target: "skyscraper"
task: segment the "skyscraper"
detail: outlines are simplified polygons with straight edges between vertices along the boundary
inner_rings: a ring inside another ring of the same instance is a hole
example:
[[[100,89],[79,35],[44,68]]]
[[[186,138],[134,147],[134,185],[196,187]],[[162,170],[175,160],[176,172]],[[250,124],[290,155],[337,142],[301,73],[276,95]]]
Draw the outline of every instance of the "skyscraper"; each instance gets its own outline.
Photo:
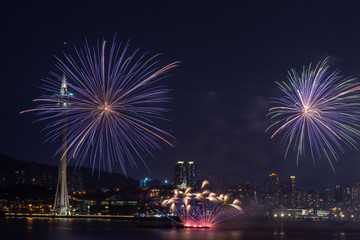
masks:
[[[293,193],[291,194],[295,193],[296,185],[296,177],[294,176],[290,176],[290,181],[289,179],[290,183],[290,193]]]
[[[67,175],[66,168],[67,164],[66,147],[67,135],[66,126],[63,126],[64,130],[62,132],[60,136],[61,146],[58,171],[58,180],[55,198],[54,205],[54,213],[62,215],[70,215],[69,199],[68,195],[67,180]],[[59,99],[67,98],[73,94],[68,93],[66,76],[64,74],[63,76],[60,90]],[[64,107],[67,103],[63,103]],[[62,118],[66,118],[66,116],[62,116]]]
[[[338,185],[335,185],[334,194],[334,199],[336,203],[342,202],[343,200],[343,189],[341,185],[340,184],[336,184]]]
[[[279,194],[279,178],[277,174],[275,173],[271,173],[269,176],[268,180],[267,181],[267,190],[269,194]]]
[[[185,165],[184,161],[178,161],[175,165],[175,169],[174,184],[179,188],[184,188],[184,187],[180,187],[185,185],[185,187],[185,189],[187,184],[186,179],[186,163]]]
[[[192,187],[195,188],[197,183],[197,165],[192,161],[188,161],[187,164],[187,185]]]
[[[178,161],[175,165],[175,177],[174,182],[175,186],[176,186],[181,189],[184,189],[190,186],[195,188],[196,187],[197,179],[197,165],[192,161],[185,162],[183,161]]]
[[[289,179],[290,185],[290,191],[289,195],[290,193],[291,203],[291,207],[295,207],[297,205],[296,196],[296,177],[294,176],[290,176],[290,181]]]
[[[266,201],[269,206],[277,206],[279,203],[279,191],[280,193],[279,184],[279,177],[276,173],[272,173],[268,176],[270,177],[265,181],[265,193]]]

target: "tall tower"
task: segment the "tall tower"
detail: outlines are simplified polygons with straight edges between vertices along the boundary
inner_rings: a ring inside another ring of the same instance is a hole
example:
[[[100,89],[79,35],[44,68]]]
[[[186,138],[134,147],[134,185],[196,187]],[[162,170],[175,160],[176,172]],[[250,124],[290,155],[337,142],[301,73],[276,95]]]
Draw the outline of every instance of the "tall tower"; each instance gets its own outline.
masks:
[[[67,173],[66,169],[67,163],[67,157],[65,151],[66,151],[67,133],[65,122],[63,122],[63,130],[60,136],[61,147],[58,170],[58,180],[55,198],[54,205],[54,213],[60,215],[70,215],[69,199],[68,195],[67,180]],[[67,81],[64,73],[63,76],[60,90],[59,99],[67,98],[73,94],[68,92],[67,85]],[[66,118],[66,116],[62,116],[62,120]],[[64,103],[58,103],[60,104],[67,105]]]

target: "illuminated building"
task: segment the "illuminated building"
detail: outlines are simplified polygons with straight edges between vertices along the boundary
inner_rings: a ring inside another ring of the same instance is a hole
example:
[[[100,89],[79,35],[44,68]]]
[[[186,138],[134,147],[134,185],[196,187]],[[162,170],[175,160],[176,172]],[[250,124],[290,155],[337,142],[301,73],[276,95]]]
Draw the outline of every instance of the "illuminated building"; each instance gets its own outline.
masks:
[[[266,202],[268,206],[277,206],[279,203],[280,184],[279,180],[279,176],[276,173],[272,173],[268,176],[270,177],[265,181],[265,194]]]
[[[297,205],[296,198],[296,177],[294,176],[290,176],[290,191],[289,195],[290,193],[291,203],[291,207],[295,207]]]
[[[175,174],[174,183],[179,189],[182,184],[185,184],[185,189],[186,187],[186,163],[185,165],[184,161],[178,161],[175,165]]]
[[[296,177],[294,176],[290,176],[290,192],[291,194],[295,193],[296,185]]]
[[[279,192],[279,178],[277,174],[275,173],[271,173],[268,178],[266,186],[268,193],[273,195],[277,194],[278,196]]]
[[[336,186],[335,184],[334,194],[334,198],[335,202],[337,202],[338,203],[343,201],[343,190],[341,186],[342,185],[337,184]]]
[[[197,179],[197,168],[196,164],[192,161],[188,161],[187,168],[187,185],[192,187],[196,187]]]
[[[343,202],[349,204],[353,202],[358,200],[358,185],[354,184],[350,184],[352,185],[337,185],[336,184],[334,193],[335,201],[338,202]]]
[[[146,179],[140,180],[140,189],[144,189],[150,186],[149,185],[149,184],[152,180],[148,178],[144,178]]]
[[[190,186],[192,187],[196,187],[197,179],[197,165],[192,161],[185,162],[183,161],[178,161],[175,165],[175,175],[174,184],[180,189],[184,189]]]
[[[242,205],[243,206],[248,205],[252,203],[257,202],[257,191],[256,187],[250,184],[250,182],[246,182],[244,183],[240,183],[236,185],[228,185],[226,189],[227,193],[231,196],[238,199],[241,199]]]
[[[355,185],[355,196],[354,196],[356,201],[360,201],[360,182],[356,182]]]

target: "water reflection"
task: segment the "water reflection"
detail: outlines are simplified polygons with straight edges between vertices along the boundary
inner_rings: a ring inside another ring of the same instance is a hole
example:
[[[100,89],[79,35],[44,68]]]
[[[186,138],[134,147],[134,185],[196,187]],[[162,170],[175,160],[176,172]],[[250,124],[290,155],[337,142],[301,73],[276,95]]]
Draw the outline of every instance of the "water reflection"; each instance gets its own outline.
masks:
[[[95,219],[69,219],[65,218],[61,219],[56,218],[0,218],[0,227],[1,239],[18,239],[41,240],[142,240],[209,240],[360,240],[360,229],[345,230],[327,229],[288,229],[282,226],[263,228],[248,228],[240,229],[235,226],[224,226],[216,228],[204,229],[174,229],[152,228],[138,228],[138,222],[134,221]]]
[[[280,228],[275,228],[273,232],[273,239],[276,240],[285,240],[286,238],[285,231],[283,226],[278,227]]]
[[[30,232],[32,231],[33,227],[33,218],[32,217],[28,217],[26,218],[27,222],[27,231]]]
[[[243,232],[242,230],[220,230],[200,229],[171,229],[173,230],[163,231],[161,233],[161,239],[174,240],[179,240],[181,239],[186,240],[204,240],[202,239],[211,240],[242,240]]]
[[[346,237],[346,233],[342,231],[334,233],[334,240],[344,240],[348,239]]]

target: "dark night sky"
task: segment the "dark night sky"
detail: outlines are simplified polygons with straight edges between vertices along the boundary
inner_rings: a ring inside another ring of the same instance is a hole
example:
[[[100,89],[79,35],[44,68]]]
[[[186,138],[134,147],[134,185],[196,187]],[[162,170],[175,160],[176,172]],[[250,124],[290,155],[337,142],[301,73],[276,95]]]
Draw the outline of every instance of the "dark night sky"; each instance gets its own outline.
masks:
[[[162,126],[176,137],[173,148],[164,145],[164,153],[156,152],[156,159],[147,159],[151,174],[142,165],[139,170],[130,170],[130,176],[140,178],[147,176],[160,179],[172,179],[174,162],[178,160],[194,160],[199,166],[199,173],[203,178],[235,182],[250,181],[260,185],[269,172],[277,172],[283,180],[296,174],[300,186],[308,188],[331,187],[336,183],[350,183],[360,179],[360,153],[348,151],[335,166],[335,174],[325,159],[318,159],[315,166],[311,159],[303,159],[298,167],[293,154],[284,159],[284,148],[278,139],[272,140],[265,130],[269,123],[265,116],[269,107],[268,98],[281,95],[274,82],[286,80],[287,70],[293,67],[299,69],[304,65],[321,60],[328,56],[334,68],[341,68],[343,74],[360,78],[360,16],[356,2],[331,1],[286,1],[282,2],[268,1],[238,1],[213,4],[209,1],[145,1],[75,1],[71,2],[61,1],[41,3],[34,1],[6,1],[1,3],[0,11],[1,37],[1,101],[0,151],[21,160],[57,165],[57,159],[51,157],[59,145],[47,143],[43,144],[44,134],[40,132],[43,124],[39,123],[31,124],[37,118],[31,114],[19,115],[20,111],[35,106],[31,101],[43,92],[38,88],[42,78],[55,69],[55,55],[60,56],[63,51],[73,53],[73,44],[81,46],[86,38],[92,42],[104,38],[110,41],[116,32],[118,41],[131,39],[131,46],[134,51],[138,46],[152,54],[163,53],[159,58],[164,65],[177,60],[183,62],[163,84],[173,89],[172,113],[167,116],[172,123]]]

